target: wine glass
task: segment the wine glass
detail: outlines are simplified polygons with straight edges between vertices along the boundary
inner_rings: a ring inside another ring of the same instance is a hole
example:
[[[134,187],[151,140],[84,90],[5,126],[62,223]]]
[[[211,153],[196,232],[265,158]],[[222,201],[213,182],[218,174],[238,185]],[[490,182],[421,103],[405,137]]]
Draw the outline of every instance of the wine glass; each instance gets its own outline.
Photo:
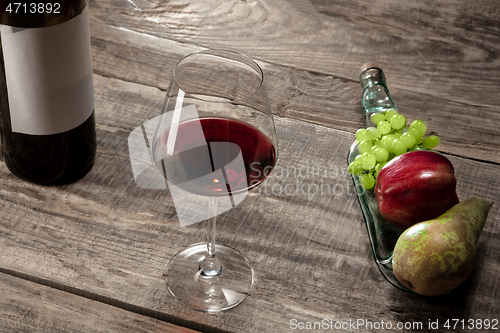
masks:
[[[245,55],[230,50],[208,50],[189,55],[181,60],[174,69],[173,76],[152,142],[152,153],[154,162],[167,181],[179,217],[182,209],[184,218],[195,220],[201,216],[208,217],[207,242],[194,244],[178,253],[172,260],[167,271],[167,285],[171,293],[181,302],[194,309],[213,312],[229,309],[242,302],[249,294],[253,284],[253,268],[247,259],[237,251],[227,246],[216,244],[215,237],[216,215],[237,205],[243,200],[249,190],[261,184],[269,175],[277,162],[277,142],[274,123],[269,103],[262,70],[255,62]]]

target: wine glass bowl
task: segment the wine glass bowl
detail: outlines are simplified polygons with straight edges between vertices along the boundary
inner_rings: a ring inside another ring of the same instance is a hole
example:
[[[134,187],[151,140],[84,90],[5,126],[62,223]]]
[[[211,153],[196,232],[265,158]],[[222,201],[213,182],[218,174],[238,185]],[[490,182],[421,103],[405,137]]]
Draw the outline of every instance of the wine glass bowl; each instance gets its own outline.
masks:
[[[187,214],[197,215],[199,210],[206,210],[209,218],[207,242],[195,244],[179,252],[172,260],[167,271],[167,285],[170,291],[178,300],[192,308],[203,311],[220,311],[233,307],[243,301],[249,294],[253,284],[253,269],[247,259],[236,250],[215,243],[215,233],[216,215],[221,211],[220,206],[232,208],[243,200],[248,191],[262,183],[272,171],[277,160],[277,142],[274,124],[261,68],[250,58],[234,51],[222,50],[208,50],[192,54],[184,58],[176,65],[152,143],[152,153],[154,162],[166,180],[179,215],[179,208],[185,208],[184,202],[197,202]]]

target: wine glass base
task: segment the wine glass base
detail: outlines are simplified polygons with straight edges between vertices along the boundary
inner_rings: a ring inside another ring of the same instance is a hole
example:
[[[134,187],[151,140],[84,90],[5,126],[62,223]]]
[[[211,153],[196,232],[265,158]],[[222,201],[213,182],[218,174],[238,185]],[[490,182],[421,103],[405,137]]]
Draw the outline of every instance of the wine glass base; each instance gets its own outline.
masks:
[[[211,312],[216,312],[229,309],[241,303],[250,293],[253,284],[254,274],[253,269],[249,262],[242,254],[235,250],[226,246],[217,244],[215,246],[215,253],[222,265],[222,269],[220,274],[213,276],[205,276],[201,273],[200,264],[203,260],[207,252],[207,243],[203,242],[192,245],[176,254],[172,260],[167,271],[167,285],[170,292],[182,303],[195,310]]]

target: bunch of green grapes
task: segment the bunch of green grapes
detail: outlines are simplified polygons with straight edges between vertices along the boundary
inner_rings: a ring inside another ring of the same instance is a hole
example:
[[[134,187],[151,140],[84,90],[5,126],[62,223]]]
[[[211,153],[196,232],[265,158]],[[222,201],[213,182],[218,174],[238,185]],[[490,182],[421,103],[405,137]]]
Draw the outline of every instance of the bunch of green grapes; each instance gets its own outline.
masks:
[[[348,169],[351,174],[358,175],[361,183],[366,189],[370,189],[375,186],[377,175],[385,164],[393,158],[409,151],[434,149],[440,142],[439,136],[433,135],[424,136],[428,127],[423,120],[415,120],[407,127],[405,116],[401,114],[395,109],[390,109],[381,113],[375,113],[370,116],[371,122],[377,126],[364,129],[359,129],[356,133],[359,155],[349,164]]]

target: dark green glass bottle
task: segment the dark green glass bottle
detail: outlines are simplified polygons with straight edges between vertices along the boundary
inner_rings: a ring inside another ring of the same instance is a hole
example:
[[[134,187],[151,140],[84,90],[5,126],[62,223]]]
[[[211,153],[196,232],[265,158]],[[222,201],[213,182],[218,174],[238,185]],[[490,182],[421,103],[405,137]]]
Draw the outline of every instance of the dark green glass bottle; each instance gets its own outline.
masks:
[[[88,0],[62,0],[52,3],[45,1],[29,2],[1,2],[0,7],[0,126],[3,160],[10,171],[23,179],[40,184],[62,184],[75,181],[87,173],[93,165],[96,152],[96,137],[94,107],[94,95],[89,26],[89,17]]]

